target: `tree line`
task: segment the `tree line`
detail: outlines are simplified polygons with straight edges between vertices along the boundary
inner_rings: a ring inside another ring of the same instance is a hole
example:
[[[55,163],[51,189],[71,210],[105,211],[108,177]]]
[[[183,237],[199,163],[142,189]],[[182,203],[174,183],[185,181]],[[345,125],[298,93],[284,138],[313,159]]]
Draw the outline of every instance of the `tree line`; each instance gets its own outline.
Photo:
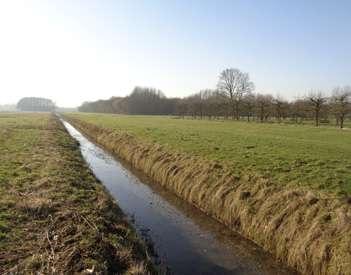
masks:
[[[107,100],[100,100],[92,102],[84,102],[78,109],[78,111],[83,112],[113,113],[129,114],[138,115],[171,115],[176,113],[176,107],[180,99],[172,98],[168,98],[164,95],[162,91],[153,88],[143,87],[135,87],[130,95],[125,97],[113,97]]]
[[[17,109],[23,111],[40,112],[38,111],[47,112],[51,112],[55,110],[56,109],[56,105],[55,104],[52,100],[44,98],[34,97],[26,97],[21,99],[20,99],[18,103],[17,104]]]
[[[149,115],[176,115],[182,117],[190,117],[202,119],[226,119],[265,122],[271,121],[301,123],[312,120],[317,127],[322,123],[328,123],[333,119],[340,128],[344,127],[345,120],[350,117],[351,111],[351,87],[349,86],[335,88],[329,97],[325,96],[321,91],[312,91],[302,98],[291,101],[289,101],[279,96],[273,96],[268,94],[254,93],[255,85],[250,79],[249,74],[233,68],[229,68],[222,71],[219,77],[216,89],[206,89],[183,98],[168,98],[159,90],[152,88],[136,87],[129,96],[123,98],[119,97],[113,97],[107,100],[100,100],[93,102],[86,102],[81,105],[78,110],[84,112],[95,112]]]

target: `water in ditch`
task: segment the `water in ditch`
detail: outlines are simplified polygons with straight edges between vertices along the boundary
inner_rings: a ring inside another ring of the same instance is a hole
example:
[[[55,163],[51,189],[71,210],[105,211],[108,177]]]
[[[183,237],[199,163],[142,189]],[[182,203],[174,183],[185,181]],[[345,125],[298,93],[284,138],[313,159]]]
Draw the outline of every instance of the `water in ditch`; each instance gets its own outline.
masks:
[[[148,178],[121,161],[115,158],[108,152],[90,141],[66,121],[62,121],[72,137],[79,141],[82,155],[96,176],[107,188],[125,214],[127,215],[140,236],[151,243],[156,256],[154,260],[161,273],[189,275],[224,274],[296,274],[275,261],[273,257],[248,240],[231,231],[221,224],[206,215],[159,185],[152,183]]]

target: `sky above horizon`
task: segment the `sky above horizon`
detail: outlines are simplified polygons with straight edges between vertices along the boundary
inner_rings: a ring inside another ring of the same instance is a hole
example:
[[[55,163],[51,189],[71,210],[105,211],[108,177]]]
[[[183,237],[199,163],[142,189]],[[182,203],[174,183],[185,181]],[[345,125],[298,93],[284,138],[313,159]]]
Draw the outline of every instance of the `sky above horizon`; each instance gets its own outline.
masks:
[[[47,97],[55,101],[57,105],[64,107],[79,106],[82,102],[128,95],[136,85],[160,88],[168,97],[183,97],[207,88],[215,88],[221,70],[232,67],[249,73],[256,87],[255,92],[279,95],[289,99],[297,98],[313,90],[321,90],[327,93],[335,86],[351,85],[351,23],[350,19],[351,1],[327,1],[321,0],[299,1],[252,1],[185,1],[135,1],[90,1],[0,0],[0,104],[16,103],[20,98],[27,96]]]

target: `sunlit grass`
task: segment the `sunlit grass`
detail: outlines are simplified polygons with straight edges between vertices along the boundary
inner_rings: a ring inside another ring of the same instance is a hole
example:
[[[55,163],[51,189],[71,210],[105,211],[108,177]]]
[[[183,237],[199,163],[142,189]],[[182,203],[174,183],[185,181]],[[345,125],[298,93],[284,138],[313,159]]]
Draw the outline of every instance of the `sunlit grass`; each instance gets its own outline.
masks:
[[[179,150],[210,159],[225,162],[235,171],[241,173],[248,171],[253,171],[272,179],[277,183],[282,184],[296,185],[321,190],[330,191],[339,195],[351,193],[351,131],[328,127],[317,128],[309,125],[297,125],[267,124],[226,121],[210,121],[206,120],[178,119],[170,117],[150,116],[129,116],[98,114],[71,114],[71,116],[108,128],[126,131],[146,141],[153,142],[168,146],[171,150]]]

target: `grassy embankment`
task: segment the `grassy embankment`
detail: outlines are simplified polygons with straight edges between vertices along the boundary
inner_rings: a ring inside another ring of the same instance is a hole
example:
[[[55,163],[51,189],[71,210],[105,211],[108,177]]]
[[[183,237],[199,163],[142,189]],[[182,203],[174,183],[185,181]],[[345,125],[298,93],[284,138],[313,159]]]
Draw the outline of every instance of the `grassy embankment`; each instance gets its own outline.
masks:
[[[306,274],[346,274],[351,268],[351,254],[349,246],[351,242],[351,210],[348,197],[351,192],[351,131],[332,129],[289,125],[183,120],[161,117],[123,116],[96,114],[70,114],[69,119],[81,130],[164,186],[212,216],[251,239],[289,265]]]
[[[351,131],[336,129],[316,128],[312,126],[305,126],[236,122],[225,121],[221,122],[174,119],[167,117],[123,116],[84,114],[71,115],[103,127],[124,131],[134,135],[147,142],[159,143],[173,150],[181,151],[212,160],[224,162],[236,173],[244,174],[250,171],[272,179],[279,184],[305,187],[341,195],[351,194]]]
[[[150,264],[143,246],[121,211],[85,164],[80,154],[78,145],[67,133],[57,119],[48,114],[0,114],[0,273],[32,273],[36,272],[50,274],[85,272],[107,272],[137,274],[144,274]]]

